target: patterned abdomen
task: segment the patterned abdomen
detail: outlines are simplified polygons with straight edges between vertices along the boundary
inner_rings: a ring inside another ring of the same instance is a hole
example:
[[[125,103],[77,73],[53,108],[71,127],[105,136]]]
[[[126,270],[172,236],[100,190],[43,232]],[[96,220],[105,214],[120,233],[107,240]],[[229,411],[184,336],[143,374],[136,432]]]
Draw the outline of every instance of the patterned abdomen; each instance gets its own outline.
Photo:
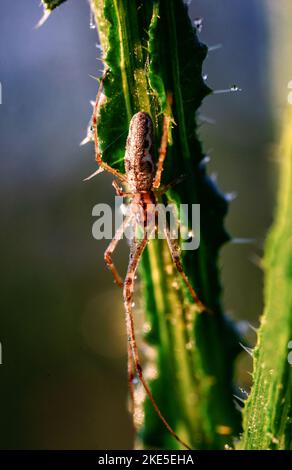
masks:
[[[129,188],[131,192],[139,193],[145,191],[151,191],[155,171],[155,167],[153,161],[153,127],[151,117],[145,112],[139,112],[131,118],[129,131],[127,139],[125,158],[125,170],[128,178]]]

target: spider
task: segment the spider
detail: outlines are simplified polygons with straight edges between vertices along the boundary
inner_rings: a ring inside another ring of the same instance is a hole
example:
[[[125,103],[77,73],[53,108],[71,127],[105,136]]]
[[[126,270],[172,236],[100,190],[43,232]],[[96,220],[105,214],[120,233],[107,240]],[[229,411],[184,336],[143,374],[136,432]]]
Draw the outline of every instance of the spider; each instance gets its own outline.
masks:
[[[152,120],[148,113],[141,111],[135,114],[131,119],[128,134],[124,161],[125,165],[125,174],[118,171],[103,161],[99,145],[97,126],[97,117],[103,84],[107,71],[101,79],[94,107],[92,119],[92,129],[95,146],[95,159],[99,166],[98,170],[86,179],[87,180],[105,170],[117,178],[113,182],[117,195],[132,199],[129,213],[117,231],[104,254],[104,259],[113,276],[116,283],[123,289],[123,293],[128,341],[128,377],[131,400],[134,406],[134,392],[133,388],[134,372],[138,375],[139,379],[157,414],[173,437],[186,448],[191,449],[174,431],[161,412],[144,377],[139,356],[136,340],[134,319],[132,309],[135,275],[144,250],[155,230],[155,225],[149,228],[149,215],[151,220],[156,220],[155,207],[160,196],[173,186],[176,182],[161,186],[161,179],[167,150],[169,129],[171,124],[171,115],[164,115],[161,141],[156,167],[153,161],[153,125]],[[123,281],[112,260],[112,255],[125,231],[131,225],[134,234],[131,240],[129,262],[126,275]],[[180,251],[176,242],[172,237],[168,226],[164,224],[164,234],[167,241],[173,262],[200,311],[208,310],[199,299],[188,278],[184,271],[180,257]],[[135,234],[137,226],[142,227],[142,234],[138,240]],[[119,186],[118,181],[126,186],[127,192]]]

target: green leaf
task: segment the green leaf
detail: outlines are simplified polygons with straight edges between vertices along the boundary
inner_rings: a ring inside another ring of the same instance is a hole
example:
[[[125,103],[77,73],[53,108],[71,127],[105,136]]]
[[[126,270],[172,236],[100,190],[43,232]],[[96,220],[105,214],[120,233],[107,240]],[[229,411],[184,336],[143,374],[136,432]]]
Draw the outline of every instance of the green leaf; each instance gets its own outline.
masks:
[[[254,355],[254,364],[253,385],[251,393],[244,410],[244,431],[241,442],[240,447],[247,450],[260,449],[291,449],[292,439],[292,361],[288,361],[289,343],[292,338],[292,248],[292,220],[291,216],[292,192],[292,112],[291,108],[287,111],[281,147],[281,172],[276,219],[266,245],[265,266],[266,275],[265,298],[265,310],[261,320],[261,326],[258,333],[258,340]]]
[[[199,203],[201,207],[201,242],[199,250],[183,252],[184,267],[201,300],[208,306],[212,313],[198,314],[188,293],[178,278],[164,240],[153,240],[144,253],[141,271],[145,316],[150,329],[145,338],[152,352],[147,364],[155,377],[151,381],[151,390],[164,416],[177,433],[194,448],[224,448],[225,443],[230,445],[240,430],[240,415],[234,410],[232,382],[234,361],[239,351],[239,337],[235,327],[225,316],[220,303],[221,289],[217,264],[219,248],[229,239],[223,224],[228,205],[224,196],[207,174],[203,159],[205,155],[197,134],[196,112],[205,96],[211,92],[202,78],[202,64],[208,48],[199,41],[183,0],[92,0],[104,53],[104,60],[109,72],[104,84],[106,103],[101,107],[98,130],[104,161],[124,172],[125,144],[130,120],[134,113],[141,110],[149,112],[154,122],[156,142],[155,155],[159,146],[163,113],[167,107],[166,97],[169,92],[173,95],[172,111],[175,124],[171,133],[163,179],[163,183],[169,183],[181,175],[186,175],[185,181],[168,192],[166,200],[187,204]],[[140,445],[145,447],[176,448],[177,444],[159,419],[147,398],[139,412],[145,415],[144,424],[139,430]]]

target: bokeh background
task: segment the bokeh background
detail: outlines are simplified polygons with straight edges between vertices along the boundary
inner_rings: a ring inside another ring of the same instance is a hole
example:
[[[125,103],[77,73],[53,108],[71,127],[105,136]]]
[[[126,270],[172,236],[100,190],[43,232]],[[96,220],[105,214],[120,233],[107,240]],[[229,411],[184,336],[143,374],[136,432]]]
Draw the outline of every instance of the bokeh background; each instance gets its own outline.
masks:
[[[121,296],[102,260],[106,242],[98,242],[91,237],[92,209],[97,202],[113,203],[114,195],[110,177],[104,174],[85,184],[82,179],[96,169],[92,144],[80,148],[91,113],[90,101],[95,96],[97,84],[89,75],[99,75],[101,64],[97,59],[97,31],[90,28],[89,6],[86,0],[69,1],[56,11],[40,30],[33,29],[42,14],[38,0],[0,0],[0,79],[2,86],[2,103],[0,107],[0,137],[1,159],[0,188],[1,222],[1,304],[0,337],[3,363],[0,367],[0,448],[5,449],[120,449],[132,447],[133,435],[131,420],[127,412],[126,343]],[[263,243],[272,219],[277,167],[273,160],[274,136],[271,103],[268,24],[263,0],[193,0],[190,9],[191,18],[204,17],[201,39],[210,46],[223,45],[210,52],[203,68],[213,89],[225,89],[235,84],[243,88],[241,93],[219,94],[208,97],[203,105],[200,132],[206,151],[211,155],[210,172],[217,173],[219,186],[225,191],[238,193],[227,218],[227,227],[234,238],[253,238],[250,244],[228,244],[222,251],[221,262],[225,310],[234,318],[257,326],[262,307],[262,273],[260,267]],[[238,380],[247,386],[250,363],[244,354],[238,364]],[[121,268],[125,268],[128,254],[127,245],[122,243],[115,259]],[[249,334],[251,344],[256,340],[250,329]]]

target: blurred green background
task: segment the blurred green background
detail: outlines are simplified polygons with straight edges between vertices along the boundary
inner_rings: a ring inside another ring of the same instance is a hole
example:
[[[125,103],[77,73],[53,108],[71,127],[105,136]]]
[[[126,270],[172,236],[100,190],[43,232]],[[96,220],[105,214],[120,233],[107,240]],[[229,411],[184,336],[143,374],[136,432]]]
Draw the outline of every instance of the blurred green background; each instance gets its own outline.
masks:
[[[0,108],[1,183],[0,188],[1,220],[1,304],[0,337],[3,363],[0,367],[0,448],[69,449],[116,449],[131,448],[133,444],[133,428],[127,410],[126,343],[122,298],[103,262],[103,252],[107,243],[94,240],[91,234],[93,206],[99,202],[115,202],[110,176],[104,174],[85,184],[81,180],[95,170],[93,146],[80,147],[91,113],[89,101],[95,97],[97,84],[88,74],[98,75],[102,64],[96,60],[98,55],[96,30],[89,28],[89,8],[86,0],[69,1],[56,11],[40,30],[33,29],[42,13],[36,0],[0,0],[0,77],[3,101]],[[231,316],[241,322],[249,321],[256,327],[262,308],[262,274],[259,264],[264,240],[272,219],[277,167],[272,157],[274,145],[270,97],[268,24],[263,0],[193,0],[190,9],[191,18],[204,17],[201,39],[211,47],[222,43],[222,48],[210,51],[204,67],[208,84],[215,89],[227,88],[235,84],[243,88],[241,93],[219,94],[208,97],[203,105],[200,131],[207,153],[211,155],[210,171],[218,174],[219,187],[227,192],[237,191],[238,196],[231,206],[227,221],[228,230],[236,238],[252,238],[255,242],[248,244],[228,244],[223,250],[221,260],[225,308]],[[238,363],[238,381],[248,388],[251,363],[243,354]],[[115,259],[122,270],[126,267],[128,247],[122,242]],[[250,342],[255,342],[254,334],[249,330]],[[136,315],[141,318],[142,312],[136,309]],[[215,123],[204,123],[206,117]]]

